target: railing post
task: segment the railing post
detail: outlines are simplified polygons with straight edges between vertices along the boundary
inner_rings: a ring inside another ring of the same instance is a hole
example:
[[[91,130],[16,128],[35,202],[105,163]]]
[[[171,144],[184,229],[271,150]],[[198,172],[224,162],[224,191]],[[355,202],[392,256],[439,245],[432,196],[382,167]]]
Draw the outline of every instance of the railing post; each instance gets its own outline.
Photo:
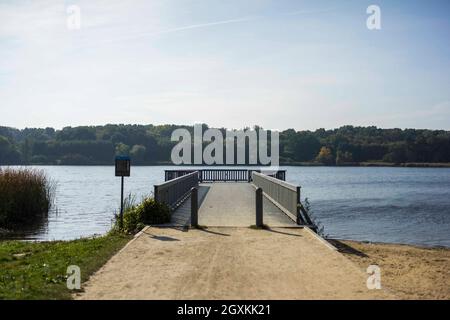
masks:
[[[301,188],[302,187],[298,186],[296,188],[297,197],[296,201],[297,203],[296,208],[297,206],[297,217],[296,221],[297,225],[301,225],[303,221],[299,207],[299,206],[301,203]]]
[[[156,202],[159,202],[158,190],[158,186],[155,185],[154,188],[154,198]]]
[[[262,188],[257,188],[255,193],[256,207],[256,227],[260,227],[259,228],[263,227],[263,192]]]
[[[194,186],[191,190],[191,226],[196,227],[198,226],[198,189],[195,187]]]

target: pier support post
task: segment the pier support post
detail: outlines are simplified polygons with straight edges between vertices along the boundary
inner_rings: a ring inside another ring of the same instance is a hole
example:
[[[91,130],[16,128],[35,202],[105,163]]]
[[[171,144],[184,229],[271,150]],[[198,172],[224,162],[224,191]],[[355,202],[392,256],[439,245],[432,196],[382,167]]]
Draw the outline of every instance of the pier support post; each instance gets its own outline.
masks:
[[[191,190],[191,226],[196,227],[198,227],[198,188],[194,187]]]
[[[256,227],[261,228],[263,227],[263,192],[262,188],[257,188],[255,193],[256,207]]]

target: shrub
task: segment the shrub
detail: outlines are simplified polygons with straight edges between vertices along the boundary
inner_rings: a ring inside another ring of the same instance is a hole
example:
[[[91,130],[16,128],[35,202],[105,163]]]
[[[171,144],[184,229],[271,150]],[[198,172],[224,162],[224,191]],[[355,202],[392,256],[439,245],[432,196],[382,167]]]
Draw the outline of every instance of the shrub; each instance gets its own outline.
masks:
[[[157,202],[152,197],[144,198],[142,202],[138,205],[134,205],[134,197],[128,196],[124,202],[123,231],[129,233],[136,233],[146,225],[159,224],[170,222],[170,210],[165,204]]]
[[[45,174],[43,171],[34,169],[13,169],[9,168],[5,169],[0,169],[0,227],[12,229],[33,224],[39,219],[46,217],[52,205],[55,185]]]
[[[144,222],[143,224],[142,219],[141,212],[135,208],[134,208],[124,211],[123,220],[123,231],[127,233],[136,233],[144,227]]]
[[[136,209],[141,212],[142,219],[143,223],[148,224],[160,224],[170,222],[170,211],[168,207],[163,203],[158,202],[153,198],[146,198]]]

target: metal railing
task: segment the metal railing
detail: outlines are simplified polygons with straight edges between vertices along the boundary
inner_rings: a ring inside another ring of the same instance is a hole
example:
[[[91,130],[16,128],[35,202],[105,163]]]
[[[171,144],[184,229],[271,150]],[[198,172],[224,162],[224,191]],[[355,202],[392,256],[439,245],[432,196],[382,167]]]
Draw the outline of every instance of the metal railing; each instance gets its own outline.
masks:
[[[165,170],[165,181],[169,181],[194,172],[198,172],[198,178],[200,182],[230,181],[237,182],[250,182],[252,177],[252,172],[261,172],[261,170],[234,169],[233,169],[204,169],[200,170]],[[286,176],[286,170],[277,170],[279,171],[267,173],[268,175],[273,177],[284,181]]]
[[[298,211],[298,207],[300,196],[300,187],[296,186],[261,173],[256,172],[252,172],[252,180],[254,185],[261,188],[266,196],[279,207],[283,211],[290,217],[297,222]]]
[[[156,201],[166,203],[172,210],[178,206],[187,196],[189,196],[190,192],[193,187],[198,187],[199,179],[199,175],[197,171],[195,171],[184,175],[183,175],[158,185],[154,185],[154,196]]]
[[[295,221],[297,224],[308,225],[315,231],[317,228],[311,220],[307,211],[301,203],[300,196],[301,186],[295,186],[291,184],[258,172],[252,172],[252,178],[253,184],[257,187],[262,188],[264,195],[278,207],[288,216]]]
[[[252,181],[252,172],[255,172],[262,173],[270,177],[276,178],[276,179],[284,181],[286,180],[286,170],[269,171],[259,170],[248,170],[249,172],[249,181]]]
[[[199,171],[197,170],[165,170],[165,181],[167,181],[172,180],[185,175],[195,172]]]
[[[242,169],[208,169],[199,171],[201,176],[200,179],[203,182],[208,182],[221,181],[225,182],[229,181],[240,182],[247,182],[249,178],[248,174],[248,170]]]

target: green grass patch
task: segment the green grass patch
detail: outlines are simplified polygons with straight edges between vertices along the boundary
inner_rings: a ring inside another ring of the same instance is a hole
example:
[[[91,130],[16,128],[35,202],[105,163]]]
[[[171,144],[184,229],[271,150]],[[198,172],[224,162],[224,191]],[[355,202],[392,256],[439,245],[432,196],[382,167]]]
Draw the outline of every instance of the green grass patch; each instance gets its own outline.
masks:
[[[38,242],[10,241],[0,241],[0,299],[71,299],[71,295],[75,291],[67,289],[66,283],[67,279],[67,266],[76,264],[81,270],[81,281],[84,282],[96,271],[113,255],[125,245],[133,237],[117,233],[110,233],[101,237],[68,241]]]

